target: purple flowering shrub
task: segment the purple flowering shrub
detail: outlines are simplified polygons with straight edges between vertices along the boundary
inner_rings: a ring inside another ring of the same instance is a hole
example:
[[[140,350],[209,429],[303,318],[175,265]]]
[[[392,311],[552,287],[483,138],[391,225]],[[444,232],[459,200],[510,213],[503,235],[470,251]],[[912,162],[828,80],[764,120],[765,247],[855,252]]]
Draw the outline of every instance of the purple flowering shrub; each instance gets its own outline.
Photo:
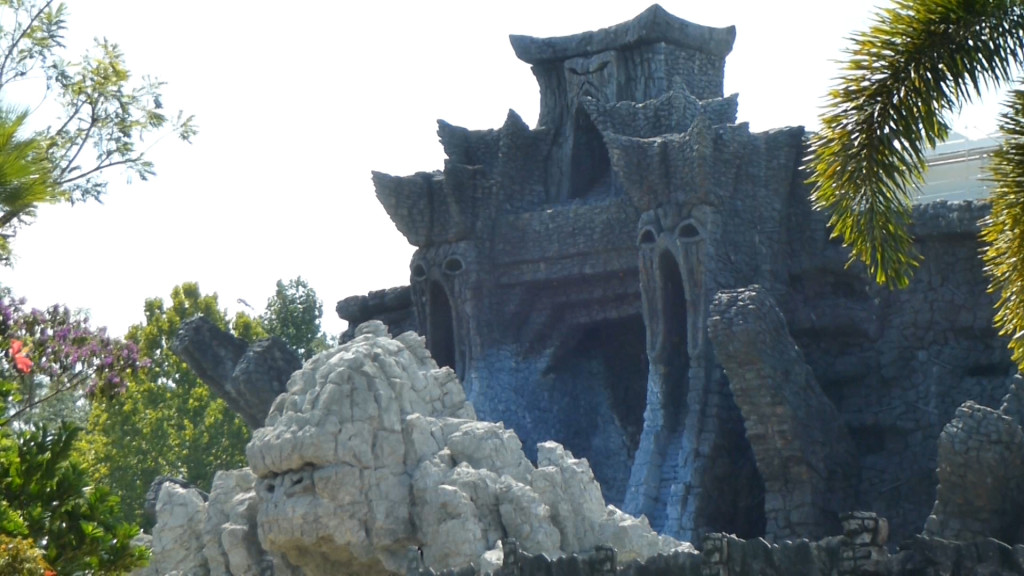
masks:
[[[63,305],[54,305],[44,310],[25,308],[25,300],[0,293],[0,344],[8,357],[0,369],[0,378],[17,384],[16,394],[10,399],[5,416],[10,420],[26,419],[47,402],[59,403],[66,413],[84,409],[84,400],[98,394],[109,397],[124,392],[129,379],[149,362],[140,358],[137,344],[109,336],[105,328],[92,328],[84,311],[74,311]],[[14,363],[15,355],[31,362]],[[20,368],[31,366],[27,373]]]
[[[76,442],[83,429],[71,421],[74,410],[87,411],[90,397],[120,395],[125,389],[126,381],[143,366],[135,345],[108,336],[105,329],[92,329],[85,313],[72,311],[64,306],[53,306],[45,310],[26,310],[24,300],[17,300],[0,287],[0,423],[0,544],[16,543],[35,555],[40,567],[53,566],[49,574],[123,574],[147,563],[148,551],[131,544],[140,527],[122,519],[121,499],[108,487],[95,484],[83,460],[76,452]],[[18,573],[44,573],[21,564]],[[0,549],[1,566],[5,552]],[[39,412],[56,406],[55,411]]]

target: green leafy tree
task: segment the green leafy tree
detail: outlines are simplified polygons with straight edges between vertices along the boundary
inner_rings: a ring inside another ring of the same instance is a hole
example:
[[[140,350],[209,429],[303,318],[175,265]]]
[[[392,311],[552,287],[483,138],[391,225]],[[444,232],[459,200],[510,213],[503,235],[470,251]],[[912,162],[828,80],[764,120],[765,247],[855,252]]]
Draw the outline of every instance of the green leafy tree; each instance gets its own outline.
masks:
[[[260,321],[266,332],[282,339],[305,360],[333,345],[335,341],[322,332],[320,323],[323,313],[322,303],[314,290],[301,276],[286,282],[277,280],[275,294],[268,300],[265,311],[260,317]]]
[[[209,491],[215,471],[246,466],[244,448],[250,437],[246,425],[224,402],[212,396],[210,390],[171,350],[170,345],[185,320],[201,314],[220,326],[249,342],[266,336],[259,323],[249,316],[238,314],[230,324],[215,295],[203,295],[196,283],[186,283],[172,289],[169,303],[158,297],[145,302],[145,323],[129,328],[126,338],[138,346],[140,356],[149,360],[149,366],[141,369],[137,378],[129,382],[125,393],[96,401],[90,414],[87,432],[79,445],[90,471],[98,482],[111,488],[123,498],[125,518],[140,521],[142,508],[149,482],[159,475],[170,475],[183,478]]]
[[[16,458],[5,458],[5,472],[0,474],[0,496],[12,510],[17,510],[23,525],[23,530],[14,529],[14,535],[29,537],[43,548],[45,560],[60,574],[121,574],[145,563],[149,552],[132,546],[132,539],[139,534],[139,526],[121,520],[120,499],[104,486],[93,486],[88,472],[78,458],[71,453],[80,429],[71,424],[63,424],[53,430],[43,427],[19,431],[15,436],[18,446]]]
[[[65,422],[52,426],[12,420],[10,406],[19,404],[21,386],[15,382],[30,375],[37,367],[47,364],[46,358],[34,353],[30,359],[23,347],[21,325],[11,319],[10,309],[0,307],[0,343],[8,353],[4,362],[0,363],[0,543],[6,550],[5,558],[0,558],[0,573],[42,573],[47,564],[63,574],[120,574],[145,564],[148,554],[145,549],[132,547],[132,540],[139,532],[138,526],[121,520],[120,501],[108,488],[94,486],[84,465],[72,452],[75,440],[80,431],[76,425]],[[38,558],[25,548],[25,541],[31,541],[40,552]]]
[[[0,535],[0,576],[55,576],[56,574],[45,561],[41,552],[31,540]]]
[[[77,60],[67,60],[62,53],[68,12],[64,3],[51,0],[0,0],[0,102],[10,100],[9,86],[34,79],[46,88],[46,99],[56,106],[36,108],[41,111],[57,110],[53,123],[32,135],[24,135],[28,113],[7,109],[0,112],[0,145],[6,165],[0,167],[0,258],[7,260],[10,255],[9,239],[19,227],[32,221],[38,204],[99,199],[107,188],[106,174],[112,169],[120,169],[143,180],[154,174],[154,166],[139,145],[148,137],[169,132],[188,142],[196,132],[193,118],[179,113],[173,118],[164,113],[161,92],[164,83],[145,75],[137,82],[128,69],[119,46],[103,38]],[[8,182],[17,185],[9,191]]]
[[[949,117],[988,88],[1008,85],[1024,64],[1024,4],[1018,0],[896,0],[890,8],[882,9],[868,31],[854,34],[843,74],[830,94],[819,133],[813,137],[808,166],[814,185],[813,202],[830,213],[832,233],[852,249],[852,257],[865,263],[877,282],[892,287],[906,287],[919,260],[910,231],[912,194],[923,181],[926,149],[944,140],[950,132]],[[1004,142],[992,161],[992,213],[983,224],[984,260],[992,291],[999,294],[995,325],[1009,338],[1014,361],[1024,368],[1024,90],[1012,90],[999,121]]]

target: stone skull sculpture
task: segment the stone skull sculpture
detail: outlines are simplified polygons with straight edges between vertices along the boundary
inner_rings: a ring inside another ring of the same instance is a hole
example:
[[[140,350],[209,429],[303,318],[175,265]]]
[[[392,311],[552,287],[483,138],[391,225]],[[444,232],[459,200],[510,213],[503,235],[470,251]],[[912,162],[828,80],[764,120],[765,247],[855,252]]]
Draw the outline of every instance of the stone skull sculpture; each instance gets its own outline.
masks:
[[[478,422],[458,380],[449,368],[437,368],[420,336],[410,332],[391,339],[384,324],[375,321],[359,326],[355,340],[314,358],[290,378],[287,392],[276,400],[263,428],[256,430],[246,452],[257,481],[259,539],[266,550],[282,554],[306,574],[383,574],[403,571],[409,546],[421,546],[427,564],[438,569],[492,561],[502,538],[516,538],[525,551],[555,556],[609,543],[640,558],[681,547],[680,542],[655,534],[643,518],[637,520],[606,504],[586,460],[578,460],[556,443],[544,443],[538,448],[538,468],[529,463],[515,434],[498,423]]]

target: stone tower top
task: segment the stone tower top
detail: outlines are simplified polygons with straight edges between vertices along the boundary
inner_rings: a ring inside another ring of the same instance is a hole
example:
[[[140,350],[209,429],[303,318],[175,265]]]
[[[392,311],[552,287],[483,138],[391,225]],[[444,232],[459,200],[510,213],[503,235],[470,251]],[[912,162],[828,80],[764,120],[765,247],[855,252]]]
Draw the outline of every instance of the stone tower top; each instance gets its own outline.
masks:
[[[735,39],[735,27],[715,28],[698,25],[674,16],[655,4],[630,21],[599,30],[564,37],[546,38],[512,35],[510,40],[517,57],[532,65],[541,90],[540,126],[557,127],[571,115],[584,95],[606,104],[624,101],[643,102],[659,98],[672,91],[684,91],[701,100],[723,97],[725,59],[731,50]]]
[[[596,31],[590,31],[568,36],[549,38],[539,38],[521,35],[510,35],[510,40],[517,57],[530,64],[538,64],[550,61],[563,61],[574,57],[592,55],[609,50],[619,50],[651,44],[663,43],[704,53],[724,59],[731,52],[735,37],[735,27],[716,28],[699,25],[672,15],[655,3],[632,20]]]

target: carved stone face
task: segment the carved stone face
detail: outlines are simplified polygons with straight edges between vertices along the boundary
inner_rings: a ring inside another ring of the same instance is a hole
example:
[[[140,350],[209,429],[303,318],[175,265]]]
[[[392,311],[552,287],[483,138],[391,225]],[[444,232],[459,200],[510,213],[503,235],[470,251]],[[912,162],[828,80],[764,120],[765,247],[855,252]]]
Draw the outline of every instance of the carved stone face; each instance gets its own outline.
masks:
[[[707,206],[688,208],[670,205],[643,214],[639,222],[637,242],[640,256],[641,286],[645,309],[645,319],[648,329],[648,349],[655,359],[668,355],[677,355],[682,351],[694,357],[703,344],[706,309],[709,250],[707,235],[714,222]],[[671,338],[685,338],[685,350],[680,351],[665,335],[676,329],[681,320],[687,334]],[[676,312],[672,311],[677,307],[683,307]]]
[[[466,403],[462,388],[451,370],[437,368],[427,352],[420,337],[411,332],[390,339],[380,322],[361,325],[358,337],[345,346],[314,358],[290,378],[287,393],[280,396],[271,408],[266,427],[257,430],[247,448],[247,456],[257,477],[260,540],[268,550],[281,552],[308,574],[334,574],[338,573],[383,574],[382,555],[392,570],[399,566],[408,540],[414,536],[410,510],[410,468],[419,462],[407,462],[402,419],[412,413],[441,417],[474,418],[472,406]]]
[[[309,576],[352,574],[375,576],[402,572],[407,565],[408,546],[421,546],[428,566],[443,569],[477,563],[500,539],[515,538],[527,552],[552,556],[591,549],[606,542],[625,552],[623,558],[648,556],[677,548],[681,543],[653,532],[648,525],[607,506],[588,463],[551,441],[538,446],[538,469],[526,458],[516,434],[499,423],[479,422],[452,370],[435,366],[420,336],[410,332],[391,339],[379,320],[360,325],[354,340],[309,361],[289,379],[288,391],[275,401],[264,427],[256,430],[246,452],[252,470],[256,475],[259,539],[266,550],[283,555]]]
[[[574,110],[582,97],[590,97],[602,103],[613,103],[618,101],[619,67],[619,53],[615,51],[607,51],[595,55],[568,59],[564,63],[569,109]]]
[[[468,330],[468,319],[458,312],[464,308],[469,296],[467,291],[468,279],[478,272],[474,248],[468,241],[419,249],[414,256],[410,268],[413,301],[420,324],[426,335],[428,348],[439,365],[450,367],[460,375],[464,375],[468,360],[466,338]]]

